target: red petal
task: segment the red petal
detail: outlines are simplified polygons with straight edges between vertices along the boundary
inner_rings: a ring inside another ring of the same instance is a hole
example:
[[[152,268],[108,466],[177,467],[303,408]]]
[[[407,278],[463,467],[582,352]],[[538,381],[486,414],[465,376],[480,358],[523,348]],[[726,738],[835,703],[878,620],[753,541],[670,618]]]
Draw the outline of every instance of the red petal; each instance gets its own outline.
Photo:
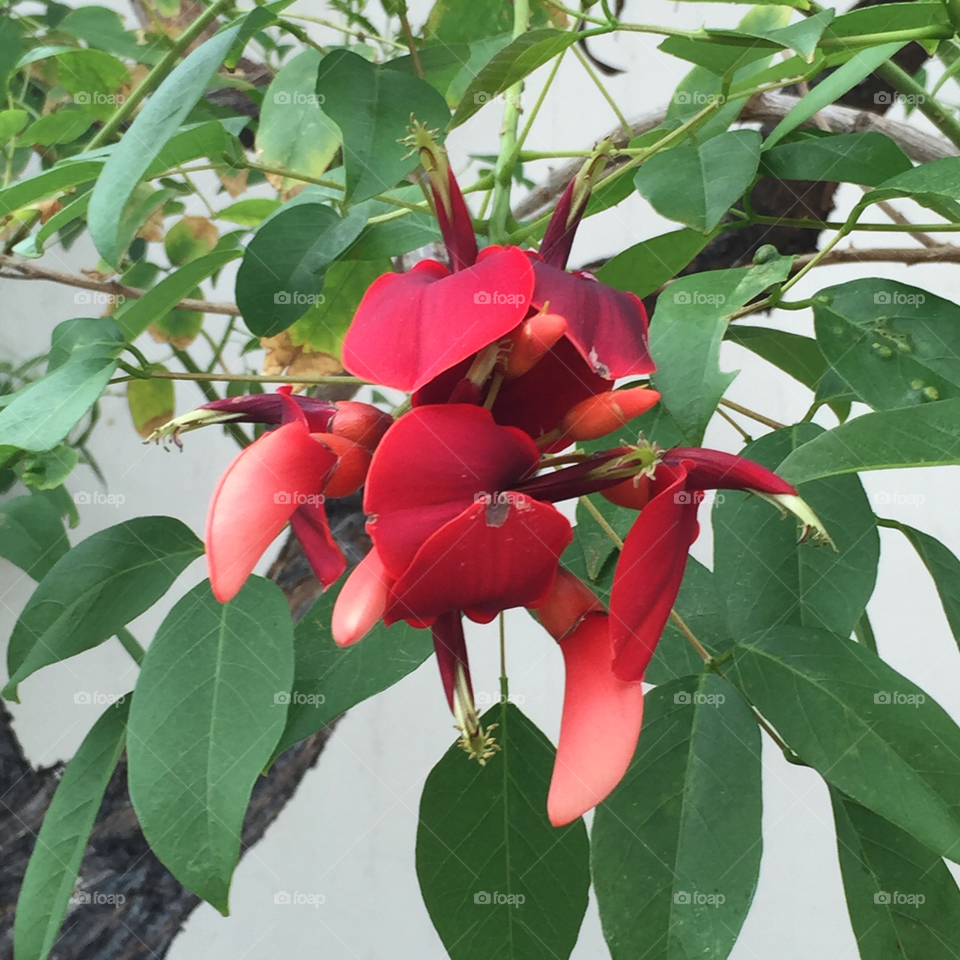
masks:
[[[684,490],[686,475],[684,468],[660,463],[651,492],[651,498],[628,534],[616,568],[610,600],[611,634],[615,656],[614,671],[624,681],[641,681],[662,633],[681,584],[690,546],[698,534],[697,511],[700,497]]]
[[[756,490],[764,493],[797,495],[797,490],[783,479],[765,467],[749,459],[719,451],[701,448],[672,448],[663,455],[663,462],[673,464],[684,463],[688,473],[687,488],[693,490],[720,489]]]
[[[208,514],[206,533],[207,562],[213,593],[222,603],[232,599],[241,588],[263,553],[298,507],[298,499],[319,494],[327,478],[336,465],[336,456],[311,438],[306,426],[299,422],[291,422],[263,436],[240,453],[226,470],[213,494]]]
[[[518,248],[502,248],[478,260],[477,264],[454,275],[436,261],[421,261],[407,275],[388,274],[375,281],[365,294],[342,346],[343,365],[352,373],[373,382],[408,391],[416,390],[434,377],[507,334],[525,317],[535,281],[529,262]]]
[[[324,588],[328,587],[342,575],[347,566],[345,557],[332,536],[322,502],[300,506],[290,518],[293,530],[313,571]]]
[[[539,453],[530,439],[518,430],[498,426],[489,412],[477,406],[455,404],[417,407],[397,421],[382,439],[370,465],[365,491],[364,510],[370,517],[367,527],[387,569],[394,577],[403,574],[426,539],[474,502],[479,495],[509,490],[520,478],[533,471],[539,462]]]
[[[549,595],[537,611],[540,622],[555,640],[562,640],[575,631],[580,625],[587,614],[601,612],[605,613],[604,607],[586,584],[572,573],[560,567]]]
[[[502,610],[517,606],[537,607],[546,597],[552,585],[560,556],[573,537],[569,522],[553,507],[514,493],[500,503],[474,503],[431,536],[418,551],[411,564],[394,586],[394,597],[383,619],[389,623],[403,618],[422,625],[451,610],[464,610],[471,619],[488,623]]]
[[[387,575],[376,549],[372,548],[349,575],[336,599],[331,620],[331,632],[336,643],[341,646],[348,646],[364,637],[382,617],[387,607],[393,580]]]
[[[634,754],[641,727],[643,708],[642,684],[619,681],[612,671],[608,616],[589,613],[574,633],[559,643],[565,660],[566,682],[560,735],[547,804],[548,816],[553,826],[562,826],[574,820],[606,798],[624,775]]]
[[[473,693],[461,614],[459,611],[451,611],[438,617],[432,628],[432,636],[441,679],[450,709],[454,712],[454,693],[456,682],[456,668],[458,664],[462,665],[468,689],[472,699]]]
[[[568,322],[567,336],[576,346],[581,355],[594,371],[608,379],[653,372],[655,365],[649,353],[646,314],[641,302],[632,294],[617,290],[595,280],[587,274],[572,274],[543,262],[535,254],[531,258],[537,280],[531,304],[538,310],[547,305],[550,312],[563,316]]]
[[[622,390],[609,391],[582,401],[567,412],[559,428],[564,436],[575,441],[585,441],[597,439],[625,426],[630,420],[652,408],[660,399],[659,392],[643,387],[636,387]]]

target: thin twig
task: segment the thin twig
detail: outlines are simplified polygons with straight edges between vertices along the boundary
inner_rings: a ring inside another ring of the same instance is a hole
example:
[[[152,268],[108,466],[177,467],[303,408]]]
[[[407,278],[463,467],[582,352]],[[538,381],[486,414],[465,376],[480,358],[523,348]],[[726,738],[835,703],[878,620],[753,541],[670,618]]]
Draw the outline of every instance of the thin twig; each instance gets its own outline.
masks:
[[[775,429],[785,429],[787,425],[780,423],[757,412],[743,406],[730,400],[724,398],[719,401],[721,405],[733,410],[758,422]]]

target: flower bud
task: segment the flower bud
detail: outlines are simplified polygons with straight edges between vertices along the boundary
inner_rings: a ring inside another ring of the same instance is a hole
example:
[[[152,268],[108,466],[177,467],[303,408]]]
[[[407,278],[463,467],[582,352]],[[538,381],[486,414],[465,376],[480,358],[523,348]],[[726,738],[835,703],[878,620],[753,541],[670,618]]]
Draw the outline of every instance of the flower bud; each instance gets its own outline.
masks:
[[[391,581],[386,572],[375,547],[360,562],[347,578],[335,602],[331,620],[332,637],[339,646],[348,646],[363,638],[381,618],[389,602]]]
[[[390,415],[366,403],[346,400],[335,402],[336,411],[326,428],[328,432],[361,445],[372,453],[387,430],[394,422]]]
[[[567,321],[559,315],[547,313],[540,313],[523,321],[511,334],[502,341],[504,375],[505,379],[515,379],[528,372],[560,339],[566,333]]]
[[[324,487],[323,492],[326,497],[337,498],[346,496],[354,492],[364,483],[371,459],[371,453],[364,447],[333,433],[311,434],[313,439],[321,443],[337,455],[338,459],[335,469]]]
[[[545,602],[537,608],[537,613],[544,628],[558,641],[571,634],[589,612],[604,612],[604,607],[586,584],[573,574],[562,568],[558,568],[557,575],[552,588]]]
[[[632,419],[653,407],[660,398],[659,392],[643,387],[605,392],[580,402],[567,412],[560,425],[560,432],[572,441],[586,441],[600,438],[625,425]]]

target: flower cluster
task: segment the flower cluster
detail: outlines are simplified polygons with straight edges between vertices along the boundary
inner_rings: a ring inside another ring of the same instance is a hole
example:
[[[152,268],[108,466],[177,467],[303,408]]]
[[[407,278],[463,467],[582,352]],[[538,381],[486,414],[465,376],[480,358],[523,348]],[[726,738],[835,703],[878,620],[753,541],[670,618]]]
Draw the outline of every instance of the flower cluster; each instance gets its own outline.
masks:
[[[646,315],[639,299],[565,267],[577,225],[583,214],[598,165],[590,162],[563,194],[537,253],[510,246],[478,249],[467,207],[442,151],[422,128],[414,132],[451,264],[426,259],[408,273],[382,275],[366,292],[343,344],[343,364],[360,378],[411,393],[411,409],[395,421],[364,403],[325,403],[285,392],[214,403],[174,423],[178,431],[205,423],[244,418],[277,425],[236,457],[213,494],[207,531],[207,553],[213,591],[223,602],[235,595],[272,539],[289,520],[325,588],[343,574],[346,564],[327,527],[322,500],[364,487],[364,507],[372,548],[343,584],[333,610],[332,635],[341,646],[357,642],[380,621],[431,628],[444,689],[469,753],[484,763],[495,747],[474,706],[462,617],[484,624],[513,606],[534,609],[565,657],[566,683],[561,731],[548,802],[549,817],[556,826],[570,822],[602,800],[622,777],[635,751],[643,710],[642,680],[680,588],[705,489],[750,490],[794,514],[825,538],[814,515],[788,483],[756,463],[720,451],[619,444],[602,453],[548,456],[577,442],[611,435],[659,401],[658,393],[635,381],[618,389],[616,381],[650,374],[655,368],[648,348]],[[559,565],[573,529],[554,503],[596,492],[639,513],[619,555],[608,610],[581,581]],[[278,494],[292,489],[323,495],[308,503]]]

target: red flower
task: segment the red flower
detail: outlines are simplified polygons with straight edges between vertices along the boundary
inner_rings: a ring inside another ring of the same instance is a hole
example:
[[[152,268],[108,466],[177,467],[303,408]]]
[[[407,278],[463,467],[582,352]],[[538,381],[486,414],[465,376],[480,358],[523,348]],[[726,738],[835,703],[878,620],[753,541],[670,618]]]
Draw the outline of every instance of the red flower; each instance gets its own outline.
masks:
[[[663,453],[643,495],[649,498],[626,539],[615,572],[610,601],[611,631],[616,676],[625,681],[641,681],[664,628],[683,579],[689,548],[698,535],[697,510],[706,489],[734,489],[750,491],[795,514],[804,523],[804,537],[811,528],[819,538],[832,543],[817,518],[790,484],[754,461],[718,451],[695,448],[674,448]]]
[[[521,431],[496,425],[488,411],[469,404],[418,407],[403,417],[387,433],[374,456],[367,479],[364,506],[376,557],[350,576],[336,607],[361,594],[382,613],[387,624],[403,618],[417,626],[428,626],[444,613],[462,610],[475,621],[490,622],[501,610],[516,606],[536,607],[550,591],[560,555],[572,538],[569,522],[552,506],[515,490],[516,485],[539,467],[539,450]],[[335,623],[373,624],[368,616],[357,614],[352,617],[338,610]],[[334,631],[339,643],[351,642],[360,636]]]

